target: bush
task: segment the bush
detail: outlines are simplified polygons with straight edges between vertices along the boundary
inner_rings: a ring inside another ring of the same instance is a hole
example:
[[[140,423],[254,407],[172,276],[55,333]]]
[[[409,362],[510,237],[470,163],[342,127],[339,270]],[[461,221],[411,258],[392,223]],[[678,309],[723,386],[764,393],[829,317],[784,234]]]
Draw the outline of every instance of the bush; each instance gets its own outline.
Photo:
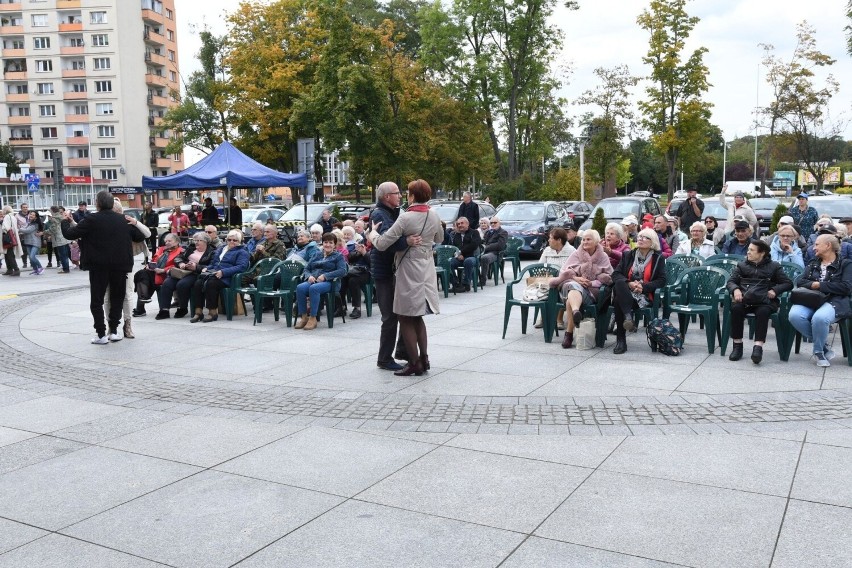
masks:
[[[592,225],[592,229],[596,230],[602,238],[605,234],[605,230],[607,221],[604,215],[603,209],[599,208],[596,212],[593,219]]]
[[[839,187],[841,188],[837,188],[833,191],[837,194],[846,195],[852,195],[852,187]]]
[[[788,207],[782,203],[779,203],[775,210],[774,210],[769,230],[771,234],[776,232],[778,223],[781,217],[787,214],[788,210]]]

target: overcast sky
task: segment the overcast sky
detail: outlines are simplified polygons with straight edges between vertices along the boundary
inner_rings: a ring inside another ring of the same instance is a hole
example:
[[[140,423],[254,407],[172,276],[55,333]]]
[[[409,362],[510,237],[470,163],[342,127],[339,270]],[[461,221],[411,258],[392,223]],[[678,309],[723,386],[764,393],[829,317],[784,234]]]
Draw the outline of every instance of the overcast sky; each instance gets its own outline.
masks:
[[[692,32],[689,50],[702,45],[710,50],[704,57],[712,87],[704,99],[713,104],[711,122],[719,126],[728,140],[753,133],[754,107],[768,103],[769,88],[762,80],[765,70],[758,68],[763,53],[758,43],[771,43],[779,54],[788,57],[794,46],[796,24],[805,18],[817,31],[817,48],[838,60],[830,70],[840,82],[840,92],[833,98],[832,115],[847,117],[846,139],[852,138],[852,126],[847,125],[852,116],[852,60],[846,53],[843,29],[848,23],[845,13],[846,0],[810,0],[806,2],[787,0],[694,0],[687,3],[687,12],[702,19]],[[650,72],[641,59],[648,47],[648,34],[636,26],[636,18],[649,3],[640,0],[579,0],[580,9],[571,13],[560,8],[554,22],[564,31],[565,39],[557,70],[565,85],[563,93],[570,100],[596,85],[595,68],[627,64],[634,75],[646,75]],[[204,0],[200,10],[198,0],[175,0],[181,71],[184,76],[197,69],[196,56],[201,44],[195,29],[205,24],[218,34],[227,32],[223,14],[235,9],[235,0]],[[568,112],[579,115],[583,109],[573,106]],[[636,89],[637,99],[644,94],[641,86]],[[572,72],[566,76],[562,70],[570,65]],[[196,160],[187,152],[188,165]]]

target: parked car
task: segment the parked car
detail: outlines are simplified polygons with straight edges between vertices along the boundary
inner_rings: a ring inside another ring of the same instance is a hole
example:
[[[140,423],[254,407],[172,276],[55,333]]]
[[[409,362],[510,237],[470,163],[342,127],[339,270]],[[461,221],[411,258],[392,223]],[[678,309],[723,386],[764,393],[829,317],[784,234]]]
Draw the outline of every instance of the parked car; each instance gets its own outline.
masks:
[[[772,197],[759,197],[749,199],[748,202],[754,211],[761,229],[767,229],[771,226],[772,217],[777,206],[782,203],[780,199]]]
[[[809,205],[814,207],[820,215],[827,214],[831,216],[835,224],[839,223],[839,219],[845,217],[852,217],[852,198],[845,196],[835,195],[833,196],[815,196],[808,199]]]
[[[657,200],[649,197],[640,198],[636,197],[613,197],[601,200],[595,207],[587,221],[582,224],[580,228],[582,230],[591,228],[593,219],[599,209],[603,210],[604,216],[608,222],[619,222],[625,217],[629,215],[634,215],[641,222],[643,215],[647,214],[658,215],[663,213]]]
[[[584,201],[560,201],[560,203],[566,211],[573,222],[575,226],[579,226],[588,219],[594,206]]]
[[[649,197],[657,199],[659,198],[659,194],[655,194],[650,191],[642,190],[637,190],[639,191],[634,191],[627,194],[628,197]]]
[[[548,232],[553,228],[570,226],[572,222],[567,212],[557,201],[508,201],[501,204],[497,210],[497,215],[501,223],[501,227],[507,231],[509,236],[521,237],[525,241],[520,250],[521,255],[538,255],[547,245]]]
[[[458,217],[458,211],[461,201],[435,200],[430,200],[428,203],[431,208],[437,212],[441,220],[449,227],[453,225]],[[497,211],[490,203],[486,203],[482,201],[474,201],[479,205],[480,218],[493,216]]]
[[[358,203],[352,204],[338,206],[339,215],[338,219],[341,221],[348,220],[368,220],[370,213],[375,206],[373,203]]]

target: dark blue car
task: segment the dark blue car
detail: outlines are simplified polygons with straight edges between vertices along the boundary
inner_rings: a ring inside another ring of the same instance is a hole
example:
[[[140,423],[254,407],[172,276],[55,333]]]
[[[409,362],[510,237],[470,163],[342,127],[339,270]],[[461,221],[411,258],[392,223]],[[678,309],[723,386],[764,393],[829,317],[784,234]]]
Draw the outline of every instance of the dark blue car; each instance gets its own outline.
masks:
[[[501,204],[497,210],[497,216],[500,220],[502,228],[506,230],[510,237],[521,237],[525,242],[519,251],[528,256],[537,256],[547,245],[548,234],[551,228],[571,226],[572,221],[563,206],[554,201],[508,201]]]

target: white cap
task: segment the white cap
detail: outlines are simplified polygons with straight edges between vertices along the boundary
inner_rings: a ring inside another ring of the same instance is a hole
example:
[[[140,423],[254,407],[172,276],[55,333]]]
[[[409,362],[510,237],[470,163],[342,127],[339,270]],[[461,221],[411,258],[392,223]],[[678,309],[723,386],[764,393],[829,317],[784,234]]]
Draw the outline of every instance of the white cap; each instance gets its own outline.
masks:
[[[638,225],[638,221],[636,217],[633,215],[629,215],[622,219],[621,224],[626,226],[629,225]]]
[[[792,225],[796,223],[795,222],[794,219],[790,216],[786,215],[780,218],[778,222],[780,224],[788,224]]]

